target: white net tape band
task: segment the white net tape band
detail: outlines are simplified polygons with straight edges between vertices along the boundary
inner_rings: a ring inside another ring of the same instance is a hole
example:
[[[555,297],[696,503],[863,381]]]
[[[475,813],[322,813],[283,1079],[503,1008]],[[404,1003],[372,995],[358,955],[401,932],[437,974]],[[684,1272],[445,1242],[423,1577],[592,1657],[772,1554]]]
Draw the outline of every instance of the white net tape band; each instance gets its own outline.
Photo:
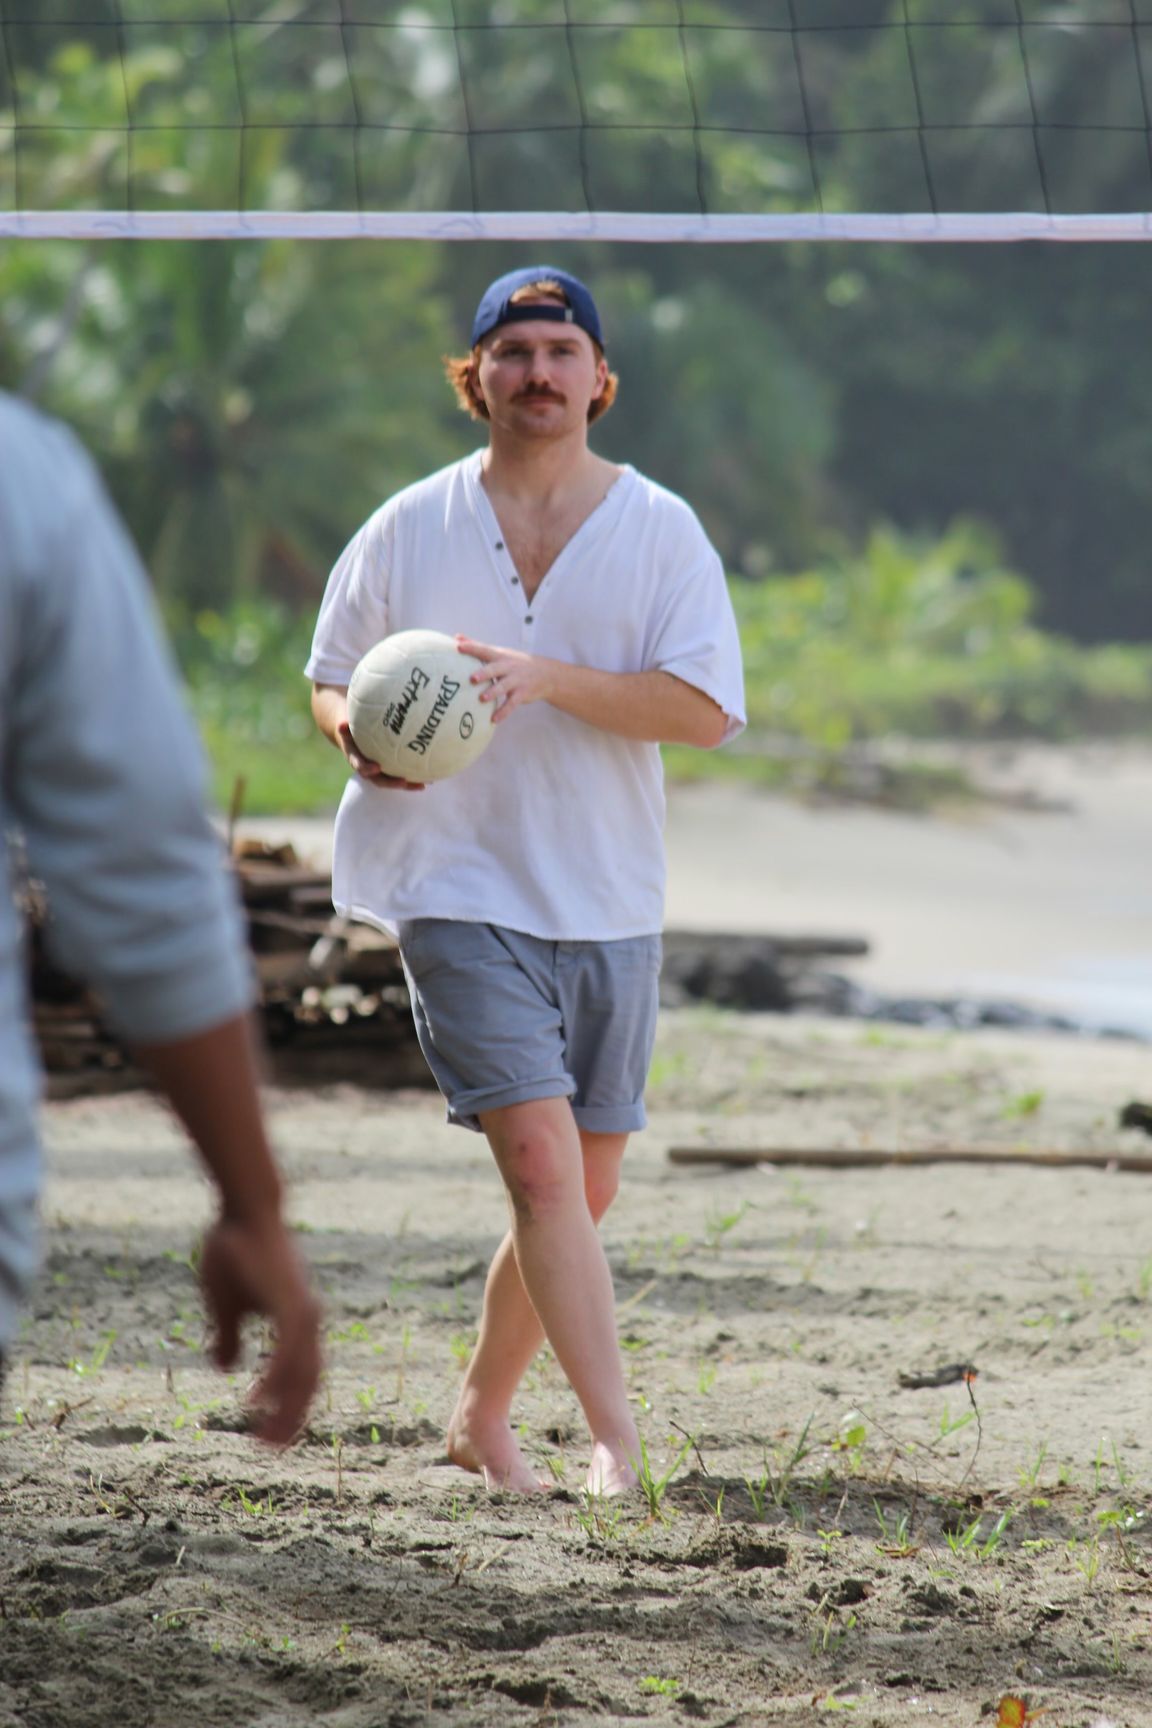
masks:
[[[93,240],[106,239],[232,240],[373,238],[386,240],[691,243],[733,244],[807,241],[908,243],[1087,242],[1152,240],[1152,212],[1105,214],[1047,214],[1024,212],[913,214],[866,213],[730,215],[532,212],[455,213],[310,211],[0,211],[0,238]]]

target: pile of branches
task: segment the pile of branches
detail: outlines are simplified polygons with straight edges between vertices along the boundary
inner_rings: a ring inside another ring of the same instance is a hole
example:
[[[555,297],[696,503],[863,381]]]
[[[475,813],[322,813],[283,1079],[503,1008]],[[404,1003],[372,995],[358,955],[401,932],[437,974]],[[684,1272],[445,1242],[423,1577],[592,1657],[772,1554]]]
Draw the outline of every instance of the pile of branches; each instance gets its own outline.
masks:
[[[398,948],[388,935],[331,913],[331,875],[302,863],[293,846],[238,839],[228,851],[245,913],[272,1080],[282,1085],[346,1082],[389,1088],[432,1083],[418,1048]],[[827,979],[812,970],[814,960],[863,954],[868,944],[856,936],[781,936],[668,930],[665,934],[661,998],[666,1007],[704,1000],[734,1009],[784,1012],[810,1006],[827,1008]],[[145,1078],[107,1024],[97,998],[73,977],[46,941],[52,915],[41,885],[16,869],[25,919],[29,932],[30,993],[49,1097],[58,1098],[146,1084]]]
[[[344,1081],[383,1086],[428,1085],[428,1074],[417,1044],[398,949],[387,935],[332,915],[330,875],[302,864],[293,848],[243,840],[234,846],[231,860],[245,912],[271,1077],[278,1084],[319,1084]],[[67,972],[67,957],[53,957],[46,939],[51,913],[41,884],[25,876],[19,891],[29,933],[30,994],[35,1028],[51,1098],[115,1090],[146,1083],[128,1051],[109,1029],[96,996]]]

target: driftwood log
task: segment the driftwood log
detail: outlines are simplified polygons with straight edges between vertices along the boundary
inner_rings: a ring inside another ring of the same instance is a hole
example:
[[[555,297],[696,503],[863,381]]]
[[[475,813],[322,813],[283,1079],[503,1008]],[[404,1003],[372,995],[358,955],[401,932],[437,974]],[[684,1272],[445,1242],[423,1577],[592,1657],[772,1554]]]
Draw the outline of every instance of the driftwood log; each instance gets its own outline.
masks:
[[[332,915],[330,875],[302,865],[292,848],[243,841],[233,848],[233,864],[247,921],[271,1078],[281,1084],[349,1081],[378,1086],[429,1085],[429,1077],[417,1044],[398,952],[390,938],[363,925],[349,925]],[[106,1024],[97,999],[51,959],[43,937],[50,913],[38,883],[25,881],[21,894],[30,930],[30,980],[34,1027],[47,1077],[49,1098],[142,1086],[146,1080]]]
[[[664,934],[664,958],[661,979],[661,1002],[668,1008],[696,1001],[705,1001],[737,1010],[788,1011],[800,1005],[805,993],[802,982],[816,960],[859,957],[868,953],[870,944],[861,936],[845,934],[752,934],[733,932],[674,930]]]
[[[1104,1150],[1031,1147],[799,1148],[701,1146],[670,1146],[666,1157],[674,1164],[746,1167],[764,1164],[834,1168],[879,1167],[886,1165],[976,1164],[1024,1164],[1062,1168],[1081,1167],[1111,1169],[1140,1173],[1152,1173],[1152,1156]]]

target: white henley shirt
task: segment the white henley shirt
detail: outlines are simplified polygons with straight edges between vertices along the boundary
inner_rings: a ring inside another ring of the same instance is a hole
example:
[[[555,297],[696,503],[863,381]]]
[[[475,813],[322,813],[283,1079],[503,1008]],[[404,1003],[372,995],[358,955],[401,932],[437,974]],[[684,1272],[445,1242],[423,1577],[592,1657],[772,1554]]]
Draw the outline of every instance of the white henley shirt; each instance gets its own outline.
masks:
[[[476,453],[394,496],[372,515],[343,553],[329,578],[306,671],[315,682],[345,686],[362,655],[387,634],[426,627],[610,672],[665,671],[708,694],[725,712],[728,738],[745,725],[739,638],[719,557],[687,503],[627,467],[557,558],[528,602],[481,480],[481,453]],[[498,727],[489,748],[469,769],[418,794],[375,788],[351,777],[337,813],[332,894],[337,910],[386,929],[417,916],[494,923],[550,940],[609,940],[658,932],[662,928],[665,879],[663,772],[658,745],[617,736],[537,701],[514,712]]]

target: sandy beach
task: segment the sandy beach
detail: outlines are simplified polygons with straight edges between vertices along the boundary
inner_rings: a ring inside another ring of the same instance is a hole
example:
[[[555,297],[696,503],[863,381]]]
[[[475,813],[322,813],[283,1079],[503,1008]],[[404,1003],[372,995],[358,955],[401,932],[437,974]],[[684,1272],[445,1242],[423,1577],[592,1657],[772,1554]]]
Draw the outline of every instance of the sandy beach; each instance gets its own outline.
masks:
[[[702,1722],[713,1728],[801,1727],[843,1710],[878,1728],[931,1721],[971,1728],[1005,1695],[1022,1694],[1053,1728],[1152,1725],[1152,1564],[1145,1517],[1152,1477],[1148,1384],[1152,1275],[1149,1176],[1109,1170],[1108,1160],[1152,1151],[1148,1137],[1116,1127],[1117,1105],[1148,1087],[1147,1049],[1120,1041],[916,1030],[693,1010],[665,1015],[653,1074],[651,1129],[633,1143],[622,1198],[605,1223],[630,1389],[649,1456],[651,1496],[596,1504],[579,1493],[588,1447],[572,1397],[547,1353],[529,1375],[517,1408],[524,1448],[556,1486],[537,1501],[490,1493],[444,1460],[443,1429],[479,1310],[485,1264],[504,1226],[504,1207],[482,1143],[444,1124],[434,1095],[335,1088],[273,1094],[274,1131],[292,1181],[291,1209],[327,1304],[328,1378],[307,1433],[288,1454],[263,1453],[244,1435],[244,1375],[222,1379],[205,1366],[190,1250],[208,1199],[165,1112],[140,1093],[55,1104],[49,1110],[48,1260],[12,1365],[0,1452],[0,1723],[6,1728],[226,1728],[404,1728]],[[1018,1154],[1011,1164],[845,1169],[671,1164],[670,1146],[887,1149],[964,1144]],[[1097,1167],[1051,1169],[1024,1156],[1062,1147],[1097,1159]],[[952,1363],[976,1367],[970,1385],[947,1376]],[[945,1369],[938,1388],[900,1384]]]
[[[669,925],[757,930],[840,930],[869,938],[872,954],[851,967],[851,975],[885,992],[985,996],[1028,1003],[1095,1024],[1127,1028],[1152,1037],[1152,748],[1108,746],[965,752],[976,781],[1033,795],[1052,807],[1036,810],[993,804],[966,806],[925,817],[843,805],[815,807],[713,785],[674,789],[669,802]]]
[[[1116,1164],[1152,1156],[1152,1139],[1117,1122],[1127,1100],[1152,1097],[1152,1052],[1140,1041],[999,1032],[945,1032],[797,1016],[732,1016],[704,1007],[664,1014],[650,1084],[651,1127],[631,1146],[622,1196],[605,1223],[629,1388],[648,1455],[648,1493],[600,1503],[580,1493],[588,1446],[572,1396],[547,1352],[528,1375],[517,1409],[524,1448],[554,1486],[536,1500],[491,1493],[446,1462],[442,1438],[505,1211],[483,1142],[446,1124],[432,1092],[282,1087],[268,1097],[298,1227],[326,1302],[328,1377],[307,1431],[289,1453],[261,1452],[245,1434],[244,1375],[217,1377],[205,1363],[191,1253],[209,1198],[167,1113],[143,1093],[62,1101],[47,1108],[46,1264],[14,1356],[0,1430],[0,1728],[577,1728],[649,1721],[723,1728],[806,1728],[845,1714],[871,1728],[973,1728],[1015,1695],[1050,1728],[1152,1728],[1152,1555],[1146,1515],[1151,1491],[1152,1177]],[[1068,977],[1074,956],[1149,964],[1147,762],[1117,755],[1106,774],[1079,760],[1075,812],[922,819],[811,809],[708,787],[672,795],[670,921],[699,928],[833,929],[869,935],[875,952],[857,969],[896,988]],[[845,1170],[771,1162],[772,1148],[846,1150],[874,1162]],[[673,1163],[675,1148],[760,1150],[753,1165]],[[902,1152],[967,1147],[973,1162],[902,1165]]]

